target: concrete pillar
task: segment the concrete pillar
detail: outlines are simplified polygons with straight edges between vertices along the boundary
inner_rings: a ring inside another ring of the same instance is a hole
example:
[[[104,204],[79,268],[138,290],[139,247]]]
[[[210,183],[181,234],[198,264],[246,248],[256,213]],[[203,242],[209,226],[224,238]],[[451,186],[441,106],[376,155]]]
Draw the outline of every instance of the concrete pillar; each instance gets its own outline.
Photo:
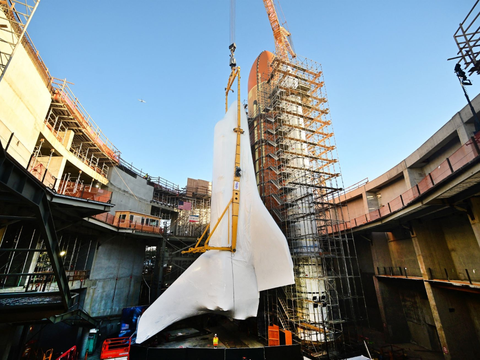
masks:
[[[465,305],[465,298],[473,295],[455,290],[450,290],[439,288],[425,281],[425,286],[431,307],[445,359],[480,359],[480,343],[476,333],[474,324],[472,320],[469,307]]]
[[[23,350],[23,345],[24,344],[20,344],[20,340],[24,326],[16,326],[8,324],[0,324],[0,360],[8,360],[9,358],[13,359],[17,351]],[[22,349],[18,349],[21,345]]]
[[[64,145],[66,149],[70,151],[72,143],[73,143],[74,137],[74,131],[68,129],[67,134],[65,137]]]
[[[431,284],[425,281],[428,280],[430,275],[424,260],[422,252],[422,248],[415,233],[412,234],[412,239],[420,268],[421,270],[425,288],[429,302],[438,335],[442,349],[448,349],[448,346],[445,334],[439,314],[436,302],[432,292]],[[444,353],[445,359],[452,359],[448,353]]]
[[[78,347],[78,355],[79,353],[78,359],[84,359],[87,350],[87,346],[89,331],[91,329],[83,327],[85,328],[79,328],[78,331],[77,341]]]
[[[444,330],[435,298],[433,295],[433,291],[430,283],[425,281],[424,283],[427,295],[434,320],[437,332],[444,355],[445,360],[449,360],[452,359],[451,355],[447,348],[449,348],[446,335]]]
[[[438,335],[442,349],[448,349],[447,339],[444,331],[435,299],[433,295],[431,284],[424,280],[429,280],[430,275],[428,269],[425,263],[422,251],[422,246],[421,246],[416,233],[412,233],[412,240],[415,250],[418,262],[424,281],[424,284],[427,295]],[[452,359],[448,351],[444,352],[444,356],[446,360]]]
[[[422,168],[406,168],[403,172],[404,177],[407,189],[414,187],[417,184],[425,177],[425,174]]]
[[[480,199],[476,197],[471,197],[470,200],[471,208],[468,217],[473,231],[478,244],[480,247]]]
[[[456,130],[460,143],[461,144],[465,144],[473,135],[475,131],[475,127],[473,123],[473,122],[470,124],[466,124],[461,120],[459,115],[459,121],[457,122],[458,126]]]
[[[386,341],[392,343],[403,343],[410,342],[410,331],[406,320],[401,310],[402,308],[401,298],[395,285],[388,282],[390,280],[380,279],[374,276],[374,282],[380,313],[383,325],[383,329]]]
[[[152,282],[152,292],[150,301],[152,302],[156,299],[161,295],[161,291],[163,279],[163,268],[165,249],[165,239],[159,236],[156,248],[156,260],[155,264],[153,277]]]
[[[447,279],[447,273],[449,279],[459,279],[458,275],[442,229],[442,219],[427,221],[418,221],[412,222],[412,239],[418,262],[422,275],[424,279]]]
[[[16,340],[17,344],[16,346],[12,348],[12,353],[9,359],[18,360],[22,359],[22,353],[24,349],[24,345],[25,345],[29,330],[29,326],[25,325],[19,325],[21,326],[17,326],[17,332],[15,333],[20,333],[19,337],[12,338],[12,342]]]
[[[427,224],[415,222],[414,227],[418,232],[412,232],[412,239],[422,275],[427,296],[444,356],[445,360],[454,359],[471,359],[478,358],[474,349],[480,349],[480,345],[469,310],[466,306],[461,294],[456,290],[448,290],[437,288],[428,281],[432,276],[428,268],[433,268],[433,277],[437,278],[434,274],[439,273],[444,277],[441,272],[442,268],[454,268],[452,259],[447,246],[441,232],[440,219]],[[456,276],[452,272],[450,276]]]

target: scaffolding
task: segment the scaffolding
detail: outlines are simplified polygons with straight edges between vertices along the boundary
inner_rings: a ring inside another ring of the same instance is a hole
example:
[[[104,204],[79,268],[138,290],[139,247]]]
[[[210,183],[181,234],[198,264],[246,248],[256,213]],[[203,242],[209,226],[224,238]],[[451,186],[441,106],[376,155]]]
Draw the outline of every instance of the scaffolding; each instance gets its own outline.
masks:
[[[39,57],[27,33],[27,28],[39,4],[40,0],[5,0],[0,2],[0,82],[1,82],[11,62],[14,55],[18,48],[19,44],[23,43],[27,52],[38,60],[34,63],[40,67],[40,72],[48,76],[48,71]]]
[[[310,60],[297,58],[293,62],[275,57],[269,66],[270,74],[257,74],[256,99],[250,109],[249,126],[257,183],[261,197],[287,238],[294,264],[295,284],[265,295],[261,301],[266,327],[275,323],[293,332],[307,354],[316,358],[339,358],[354,351],[357,336],[355,332],[359,322],[366,319],[366,311],[354,241],[351,233],[342,230],[343,217],[342,205],[339,201],[341,178],[336,157],[334,156],[335,144],[320,65]]]
[[[47,127],[61,144],[67,148],[79,159],[85,164],[102,176],[107,177],[110,166],[118,166],[120,158],[120,152],[103,133],[83,107],[70,89],[66,80],[51,78],[51,82],[52,102],[44,122]],[[73,132],[74,136],[70,148],[69,145],[69,131]]]
[[[171,229],[172,233],[179,236],[192,237],[199,238],[205,230],[205,228],[210,224],[211,204],[210,196],[201,196],[189,197],[185,196],[178,202],[178,217],[172,222]]]
[[[458,48],[457,56],[448,60],[459,59],[458,64],[463,62],[465,70],[471,75],[475,72],[480,75],[480,61],[479,57],[480,53],[479,51],[480,41],[480,14],[478,8],[476,10],[479,1],[477,0],[455,33],[454,38]]]

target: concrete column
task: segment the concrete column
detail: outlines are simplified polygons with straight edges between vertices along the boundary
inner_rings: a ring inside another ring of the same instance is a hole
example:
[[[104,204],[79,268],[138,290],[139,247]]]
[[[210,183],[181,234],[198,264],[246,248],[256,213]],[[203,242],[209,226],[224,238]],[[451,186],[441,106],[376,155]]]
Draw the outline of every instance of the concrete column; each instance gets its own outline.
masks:
[[[16,346],[12,351],[13,356],[10,356],[9,359],[18,360],[22,359],[22,353],[24,349],[24,344],[25,346],[29,330],[29,326],[27,325],[21,325],[16,328],[20,332],[20,336],[16,339],[18,339],[17,345]]]
[[[412,238],[418,262],[422,275],[427,296],[437,332],[440,342],[442,349],[448,349],[448,345],[446,337],[440,317],[439,313],[435,299],[433,295],[431,284],[425,280],[428,280],[430,275],[429,275],[427,267],[426,267],[422,252],[422,248],[418,239],[416,233],[412,233]],[[444,356],[446,360],[452,359],[449,353],[448,350],[444,352]]]
[[[74,135],[74,131],[70,130],[68,130],[65,138],[64,145],[66,149],[70,151],[72,143],[73,143]]]
[[[466,124],[460,119],[457,129],[456,129],[460,144],[465,144],[475,132],[475,127],[473,123],[469,124]]]
[[[78,359],[84,359],[87,349],[87,345],[89,332],[90,328],[79,328],[78,333],[77,339],[78,349],[78,355],[79,353]]]
[[[406,168],[403,172],[404,177],[407,189],[414,187],[417,184],[425,177],[425,175],[424,171],[420,168]]]
[[[430,279],[432,274],[434,279],[447,279],[446,270],[450,279],[459,279],[458,275],[442,229],[441,219],[428,221],[418,221],[412,222],[412,240],[421,272],[424,279]]]
[[[438,310],[437,304],[433,295],[433,291],[430,283],[425,281],[424,283],[427,295],[434,320],[437,332],[444,355],[445,360],[449,360],[452,359],[450,352],[448,350],[449,346],[448,345],[447,339]]]
[[[17,326],[6,324],[0,324],[0,360],[4,360],[13,359],[16,352],[24,349],[19,349],[17,348],[24,344],[20,344],[20,340],[24,326],[23,325]]]
[[[470,198],[471,208],[471,212],[470,212],[468,217],[473,231],[478,244],[480,247],[480,199],[476,197],[472,197]]]
[[[403,343],[410,342],[410,331],[406,320],[401,310],[402,308],[401,298],[395,285],[387,283],[390,280],[381,280],[374,276],[374,283],[382,321],[384,334],[387,342],[394,343]]]
[[[473,295],[455,290],[448,290],[436,287],[432,284],[425,282],[428,297],[431,307],[445,359],[480,359],[480,343],[475,330],[475,326],[470,311],[469,306],[466,307],[467,299]]]
[[[152,289],[151,297],[150,301],[152,302],[156,299],[161,295],[161,291],[163,279],[163,268],[165,248],[165,239],[159,236],[156,248],[156,259],[153,276],[151,289]]]
[[[412,239],[420,268],[423,276],[425,289],[445,359],[468,359],[479,358],[475,351],[480,348],[480,344],[475,331],[475,327],[469,310],[465,303],[464,294],[452,289],[437,288],[429,282],[430,276],[428,269],[434,267],[433,273],[434,277],[443,268],[453,268],[453,262],[441,232],[440,219],[427,224],[418,222],[414,223],[414,227],[418,232],[412,232]]]

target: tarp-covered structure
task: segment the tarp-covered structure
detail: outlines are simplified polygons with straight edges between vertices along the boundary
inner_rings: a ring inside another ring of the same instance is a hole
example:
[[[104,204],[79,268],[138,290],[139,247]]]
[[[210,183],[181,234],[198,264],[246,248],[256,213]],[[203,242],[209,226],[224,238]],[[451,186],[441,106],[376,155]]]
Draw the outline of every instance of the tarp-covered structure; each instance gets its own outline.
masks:
[[[241,137],[240,162],[241,174],[239,186],[240,195],[236,252],[213,250],[205,252],[146,310],[140,320],[137,335],[137,343],[141,343],[173,323],[186,318],[209,312],[219,313],[232,318],[241,320],[258,315],[259,291],[294,284],[293,265],[286,239],[264,205],[258,193],[249,140],[246,114],[241,110],[241,128],[245,130]],[[233,129],[237,127],[237,103],[233,102],[224,119],[216,124],[214,136],[214,154],[211,208],[211,230],[232,198],[235,168],[236,133]],[[222,219],[212,236],[208,245],[218,247],[226,247],[231,245],[231,212],[229,211]]]

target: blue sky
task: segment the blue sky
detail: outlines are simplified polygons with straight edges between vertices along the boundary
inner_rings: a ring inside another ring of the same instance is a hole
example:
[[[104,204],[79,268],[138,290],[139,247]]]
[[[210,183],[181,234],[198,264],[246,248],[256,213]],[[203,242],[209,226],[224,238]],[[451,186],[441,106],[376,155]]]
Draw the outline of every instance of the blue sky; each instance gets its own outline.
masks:
[[[104,133],[121,152],[123,159],[153,176],[160,176],[181,186],[186,185],[187,177],[211,180],[213,149],[213,128],[224,115],[224,91],[229,73],[229,22],[230,0],[147,1],[105,0],[97,1],[43,0],[27,30],[52,75],[74,83],[71,89]],[[454,63],[446,59],[457,55],[453,35],[474,4],[475,0],[282,0],[281,6],[291,32],[297,54],[322,64],[344,185],[348,186],[367,177],[371,180],[393,167],[415,150],[467,103],[453,71]],[[242,69],[242,101],[247,99],[247,80],[252,63],[262,50],[274,51],[273,36],[262,0],[236,0],[236,62]],[[473,74],[469,94],[472,98],[480,92],[480,78]]]

